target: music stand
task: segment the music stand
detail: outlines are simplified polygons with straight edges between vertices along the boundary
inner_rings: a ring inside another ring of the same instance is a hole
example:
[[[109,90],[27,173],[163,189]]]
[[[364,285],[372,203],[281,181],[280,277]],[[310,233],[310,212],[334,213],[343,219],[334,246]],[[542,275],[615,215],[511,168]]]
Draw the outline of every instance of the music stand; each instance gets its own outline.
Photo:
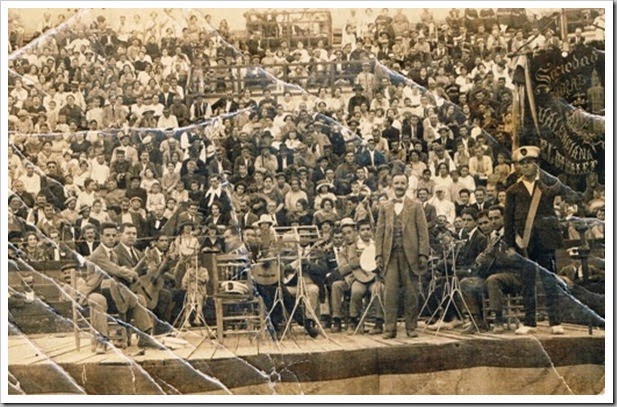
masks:
[[[442,244],[444,263],[449,254],[452,253],[452,264],[451,273],[448,272],[448,268],[446,263],[444,270],[445,274],[444,291],[441,302],[428,321],[430,323],[441,309],[442,313],[435,325],[437,323],[436,335],[440,330],[446,315],[452,305],[460,319],[463,320],[463,315],[455,300],[455,296],[458,295],[465,310],[471,316],[471,314],[463,296],[459,279],[457,274],[456,261],[462,245],[468,242],[461,240]],[[470,317],[471,321],[477,332],[481,332],[473,317]],[[423,332],[428,326],[428,324],[424,327]]]
[[[292,226],[294,227],[280,228],[275,228],[275,231],[280,231],[287,230],[288,232],[293,231],[294,243],[296,247],[296,257],[298,262],[297,271],[297,275],[298,281],[297,286],[297,290],[295,294],[295,304],[290,314],[283,333],[280,338],[281,342],[290,330],[294,315],[299,309],[300,304],[302,304],[304,308],[304,312],[310,316],[321,333],[328,339],[326,332],[311,305],[307,293],[306,284],[303,277],[302,254],[301,250],[302,250],[300,231],[306,231],[313,232],[319,239],[319,232],[316,226]]]
[[[437,279],[435,271],[435,261],[436,257],[432,256],[429,259],[431,271],[431,277],[426,296],[423,292],[422,287],[422,279],[419,279],[419,293],[425,298],[424,303],[419,312],[418,315],[421,316],[424,310],[428,307],[430,298],[437,289]],[[432,248],[430,252],[433,252]]]

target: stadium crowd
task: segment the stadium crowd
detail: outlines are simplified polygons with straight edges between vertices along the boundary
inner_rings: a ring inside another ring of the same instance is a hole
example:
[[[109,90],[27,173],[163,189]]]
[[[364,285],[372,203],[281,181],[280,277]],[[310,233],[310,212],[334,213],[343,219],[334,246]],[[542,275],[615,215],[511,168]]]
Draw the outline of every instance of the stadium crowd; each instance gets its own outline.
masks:
[[[444,21],[436,21],[428,8],[420,12],[420,23],[412,24],[406,10],[354,11],[343,29],[341,46],[329,45],[327,40],[265,42],[258,30],[243,39],[231,32],[223,19],[214,31],[212,18],[195,12],[180,20],[169,8],[111,22],[102,16],[90,19],[81,16],[68,27],[54,28],[51,22],[40,27],[41,35],[32,46],[16,49],[9,59],[9,180],[9,240],[23,251],[23,258],[33,261],[71,259],[73,251],[89,257],[99,239],[99,227],[110,222],[137,226],[136,248],[143,250],[162,235],[171,238],[171,250],[188,255],[197,251],[230,252],[240,250],[239,230],[255,258],[268,249],[268,234],[262,226],[317,225],[325,239],[337,233],[342,218],[376,221],[380,206],[395,195],[390,183],[393,174],[403,172],[409,176],[408,196],[424,205],[432,245],[443,232],[458,238],[465,236],[463,216],[483,220],[492,206],[505,207],[505,190],[517,180],[517,168],[510,160],[513,126],[512,114],[514,54],[563,46],[551,28],[542,29],[510,9],[453,9]],[[604,189],[596,174],[588,174],[584,202],[575,206],[557,198],[554,209],[561,219],[579,215],[604,218]],[[594,113],[604,109],[604,91],[598,84],[581,97],[580,106]],[[586,231],[590,239],[604,238],[603,224]],[[578,231],[564,223],[564,238],[579,239]],[[577,28],[572,45],[586,41]],[[415,82],[397,80],[389,73],[398,72]]]

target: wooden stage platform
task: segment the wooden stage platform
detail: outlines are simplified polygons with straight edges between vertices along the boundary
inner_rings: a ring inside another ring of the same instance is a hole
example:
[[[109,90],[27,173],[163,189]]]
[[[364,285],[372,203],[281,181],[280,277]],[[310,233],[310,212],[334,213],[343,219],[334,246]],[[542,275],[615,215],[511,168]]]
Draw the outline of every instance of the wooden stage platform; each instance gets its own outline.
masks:
[[[541,323],[536,334],[517,337],[511,330],[501,335],[487,333],[464,335],[455,330],[436,333],[426,330],[418,338],[408,339],[400,327],[397,339],[384,341],[380,336],[336,334],[312,339],[297,327],[293,335],[281,342],[239,335],[227,337],[222,344],[213,339],[205,339],[200,330],[181,332],[168,350],[147,350],[141,355],[135,345],[123,350],[110,349],[103,356],[91,353],[88,335],[82,333],[81,350],[77,351],[73,333],[40,334],[24,336],[18,334],[9,336],[9,368],[12,394],[52,394],[56,393],[89,394],[599,394],[604,388],[605,339],[603,330],[594,329],[591,336],[587,327],[565,324],[566,335],[555,336],[550,334],[548,326]]]

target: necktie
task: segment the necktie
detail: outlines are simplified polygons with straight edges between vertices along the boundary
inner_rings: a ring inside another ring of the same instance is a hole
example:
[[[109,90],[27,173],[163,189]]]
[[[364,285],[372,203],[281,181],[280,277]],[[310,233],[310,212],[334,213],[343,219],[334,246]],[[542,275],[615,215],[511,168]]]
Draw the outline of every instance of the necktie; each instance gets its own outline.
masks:
[[[134,248],[132,248],[130,249],[131,255],[131,257],[134,263],[137,263],[138,261]]]
[[[109,257],[111,262],[115,264],[117,264],[117,257],[114,251],[112,250],[110,250],[109,253]]]
[[[480,158],[479,160],[478,158],[477,171],[478,173],[482,173],[484,172],[483,159],[484,158]]]
[[[374,156],[374,152],[370,152],[371,161],[371,165],[374,166],[375,166]]]

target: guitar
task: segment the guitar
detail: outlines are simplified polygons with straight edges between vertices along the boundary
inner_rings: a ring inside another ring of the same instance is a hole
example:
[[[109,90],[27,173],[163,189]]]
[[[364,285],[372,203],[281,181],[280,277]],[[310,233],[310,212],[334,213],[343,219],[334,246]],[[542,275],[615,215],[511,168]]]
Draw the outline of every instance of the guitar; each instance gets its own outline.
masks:
[[[160,291],[165,287],[165,280],[161,278],[168,268],[171,259],[166,255],[164,259],[159,266],[156,272],[152,273],[148,273],[142,276],[138,277],[136,281],[131,285],[131,289],[134,293],[143,295],[146,301],[148,309],[154,309],[158,303]]]

